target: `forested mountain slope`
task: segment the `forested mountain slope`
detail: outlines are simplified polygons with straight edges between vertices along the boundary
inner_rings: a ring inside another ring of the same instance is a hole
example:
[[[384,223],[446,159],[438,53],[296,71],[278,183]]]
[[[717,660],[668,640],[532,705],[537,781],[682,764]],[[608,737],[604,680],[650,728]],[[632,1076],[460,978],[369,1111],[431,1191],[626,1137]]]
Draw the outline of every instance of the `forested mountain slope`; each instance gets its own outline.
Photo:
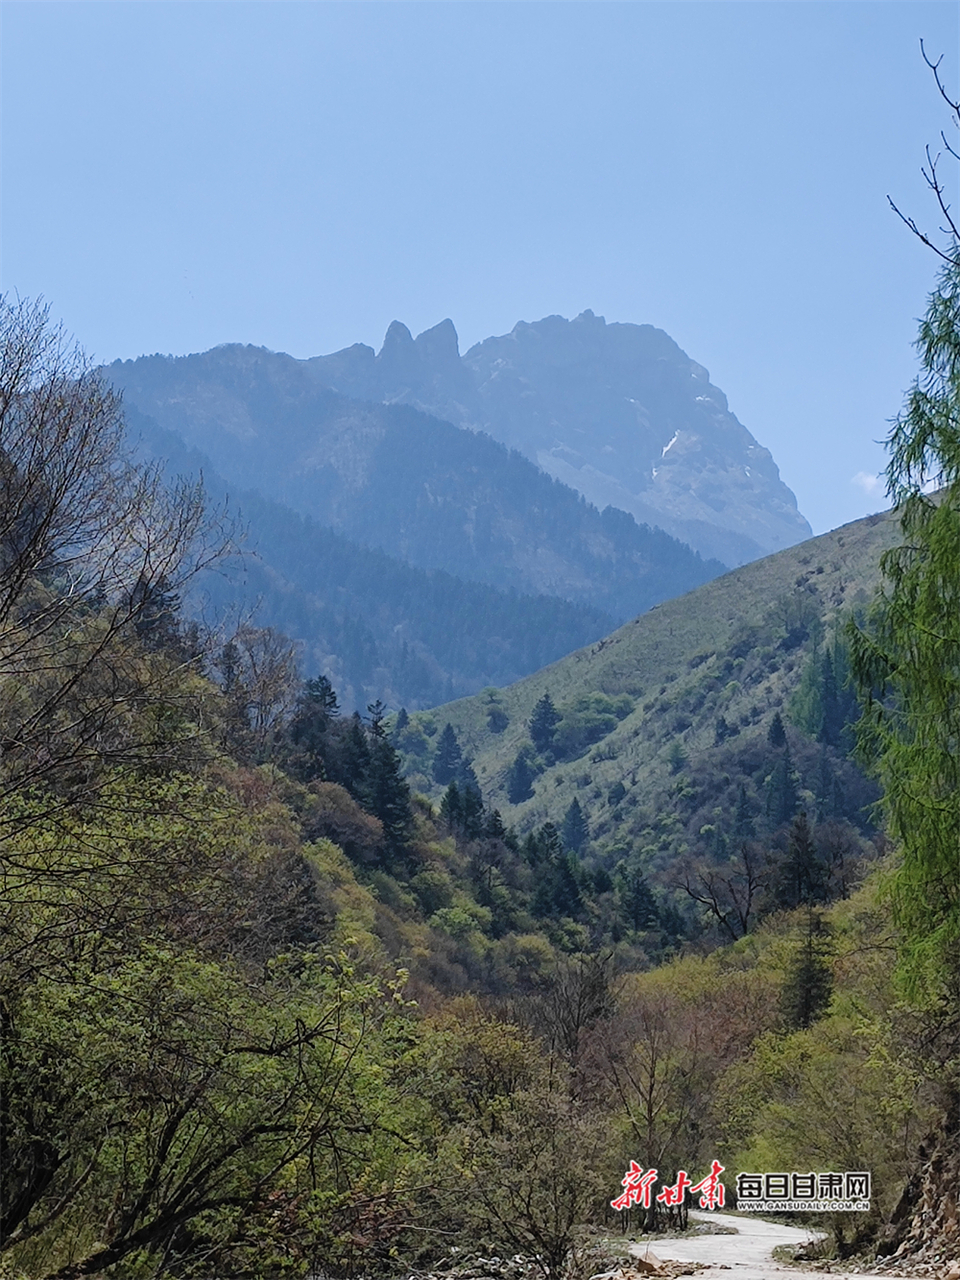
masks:
[[[903,928],[869,865],[882,852],[847,757],[851,706],[840,620],[875,576],[877,551],[897,536],[894,520],[864,521],[702,588],[508,690],[446,708],[495,795],[495,738],[517,748],[507,785],[533,788],[543,814],[573,776],[576,794],[558,826],[517,800],[518,832],[481,796],[452,724],[429,715],[343,714],[328,679],[301,680],[283,636],[243,624],[229,637],[205,636],[181,610],[192,581],[227,550],[197,484],[165,485],[158,469],[132,466],[118,404],[37,307],[21,302],[0,312],[0,411],[6,456],[0,512],[0,702],[3,874],[0,878],[0,1138],[0,1252],[3,1274],[23,1280],[211,1276],[466,1275],[466,1250],[509,1259],[517,1277],[563,1280],[573,1263],[612,1269],[609,1204],[631,1159],[657,1169],[665,1191],[651,1200],[644,1227],[684,1225],[681,1168],[700,1179],[719,1161],[729,1190],[748,1169],[870,1169],[872,1212],[830,1215],[839,1257],[873,1239],[894,1252],[919,1138],[949,1108],[956,1001],[910,1003],[893,970]],[[926,1274],[957,1253],[949,1124],[925,1183],[914,1177]],[[410,793],[393,742],[427,765],[441,805]],[[637,777],[621,772],[607,792],[576,773],[631,760]],[[654,796],[645,817],[631,791]],[[699,818],[710,787],[720,799]]]
[[[612,509],[601,512],[521,456],[482,434],[463,430],[404,405],[363,404],[324,388],[312,364],[252,347],[230,346],[179,359],[156,356],[111,365],[106,374],[124,394],[126,407],[140,411],[206,454],[231,488],[254,490],[354,540],[425,569],[439,569],[463,578],[529,594],[547,594],[602,610],[621,622],[675,593],[707,581],[723,569],[661,531],[637,525],[632,516]]]
[[[484,432],[518,450],[601,508],[609,504],[668,531],[708,556],[735,566],[800,541],[812,532],[770,454],[730,412],[724,393],[710,382],[708,371],[687,356],[666,333],[649,325],[607,323],[587,310],[570,322],[559,315],[517,324],[509,334],[484,340],[460,358],[456,330],[449,319],[414,338],[401,322],[391,324],[379,354],[361,343],[307,364],[328,385],[360,399],[412,404],[457,424]]]
[[[667,602],[600,641],[499,692],[491,692],[413,717],[398,738],[413,784],[440,795],[431,770],[436,746],[428,735],[449,721],[487,799],[523,831],[548,821],[561,828],[575,800],[588,827],[588,843],[603,861],[641,854],[645,866],[669,867],[685,852],[734,849],[745,831],[771,836],[804,805],[867,834],[870,828],[868,807],[878,794],[848,758],[851,741],[846,722],[858,714],[845,681],[847,664],[841,624],[853,611],[866,606],[879,580],[879,557],[897,538],[897,522],[889,516],[872,516],[732,572],[684,596]],[[787,728],[775,745],[772,721],[778,711]]]
[[[127,430],[144,456],[165,459],[170,473],[202,477],[210,501],[223,503],[237,521],[241,555],[198,578],[188,600],[189,607],[206,621],[251,619],[259,626],[277,628],[299,643],[301,670],[310,675],[324,674],[333,681],[347,710],[381,699],[389,706],[420,707],[517,679],[610,630],[611,615],[554,597],[524,595],[461,579],[444,572],[419,569],[376,550],[368,549],[258,493],[233,490],[205,457],[143,415],[127,407]]]

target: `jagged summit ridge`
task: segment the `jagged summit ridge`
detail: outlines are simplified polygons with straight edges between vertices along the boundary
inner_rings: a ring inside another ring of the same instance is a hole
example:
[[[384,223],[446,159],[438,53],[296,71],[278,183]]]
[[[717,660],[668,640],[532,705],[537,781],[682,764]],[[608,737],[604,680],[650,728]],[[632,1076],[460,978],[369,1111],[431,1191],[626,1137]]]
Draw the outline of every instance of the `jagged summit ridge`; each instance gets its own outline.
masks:
[[[466,428],[483,431],[520,451],[553,476],[576,489],[600,508],[613,505],[690,543],[703,554],[736,565],[804,540],[811,532],[771,455],[729,410],[725,394],[710,382],[709,371],[688,356],[665,332],[649,324],[611,323],[587,309],[572,321],[556,314],[535,322],[519,321],[507,335],[485,339],[460,356],[456,328],[448,318],[414,338],[405,325],[393,321],[379,353],[361,344],[307,362],[313,374],[326,385],[353,398],[410,404]]]

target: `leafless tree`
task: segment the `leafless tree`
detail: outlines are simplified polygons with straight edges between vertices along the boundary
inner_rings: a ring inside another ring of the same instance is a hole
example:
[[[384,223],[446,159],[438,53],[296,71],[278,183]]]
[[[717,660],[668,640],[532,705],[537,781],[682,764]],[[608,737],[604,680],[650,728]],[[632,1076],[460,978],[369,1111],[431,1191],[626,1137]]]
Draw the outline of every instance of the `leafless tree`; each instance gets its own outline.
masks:
[[[98,764],[139,758],[141,742],[134,723],[152,697],[171,696],[169,666],[146,668],[136,650],[138,628],[156,612],[158,599],[174,600],[192,576],[225,553],[229,540],[221,519],[207,510],[200,482],[163,483],[160,467],[135,464],[126,445],[120,400],[39,303],[0,297],[0,800],[40,785],[52,795],[86,791]],[[6,814],[0,821],[0,837],[11,820]]]
[[[679,875],[679,884],[692,899],[705,907],[720,929],[734,942],[749,931],[768,881],[768,869],[764,864],[758,851],[747,842],[743,842],[735,855],[723,864],[717,865],[706,860],[688,861],[682,868]]]
[[[947,248],[942,248],[935,240],[932,234],[922,231],[912,217],[904,214],[891,197],[887,197],[891,208],[920,240],[946,262],[953,265],[960,265],[957,252],[960,245],[960,227],[952,210],[947,188],[941,169],[944,153],[955,161],[960,161],[960,148],[949,140],[945,133],[941,131],[942,152],[926,147],[926,164],[921,170],[927,185],[934,195],[944,222],[939,229],[940,233],[947,237]],[[952,99],[944,84],[940,72],[943,56],[934,61],[930,59],[921,40],[921,55],[932,72],[941,97],[949,109],[953,126],[960,129],[960,100]]]

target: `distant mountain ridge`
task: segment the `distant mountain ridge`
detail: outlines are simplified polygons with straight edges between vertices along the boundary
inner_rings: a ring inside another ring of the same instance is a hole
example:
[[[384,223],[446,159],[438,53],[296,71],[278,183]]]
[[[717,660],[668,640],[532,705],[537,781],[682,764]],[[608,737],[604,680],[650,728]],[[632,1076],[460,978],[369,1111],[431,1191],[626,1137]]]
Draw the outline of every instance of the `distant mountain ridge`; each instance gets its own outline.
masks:
[[[456,329],[448,318],[414,339],[406,326],[394,320],[378,353],[363,343],[304,362],[321,383],[354,398],[411,405],[463,427],[483,431],[520,452],[602,509],[609,504],[688,543],[701,553],[733,567],[802,541],[812,533],[770,455],[730,411],[724,393],[711,384],[707,370],[689,358],[666,333],[649,325],[610,323],[587,310],[571,321],[552,315],[534,323],[519,322],[508,335],[487,338],[460,357]]]
[[[252,490],[358,542],[416,566],[531,595],[553,595],[624,621],[662,600],[714,577],[725,566],[707,561],[664,532],[637,525],[632,516],[610,508],[602,513],[522,456],[481,433],[463,430],[408,406],[360,402],[324,387],[311,363],[252,347],[224,346],[200,355],[177,358],[154,356],[112,365],[106,371],[130,409],[139,411],[208,456],[224,481],[235,489]]]
[[[614,621],[608,614],[554,597],[523,595],[417,568],[375,550],[367,549],[260,494],[228,485],[206,457],[129,405],[125,414],[131,441],[142,458],[163,459],[170,474],[195,476],[201,473],[211,504],[222,504],[229,493],[228,515],[238,516],[244,554],[202,575],[186,603],[188,613],[201,615],[208,624],[248,620],[258,627],[272,626],[299,642],[304,675],[324,674],[334,683],[345,711],[360,710],[379,698],[390,707],[424,707],[492,685],[509,682],[608,632]]]

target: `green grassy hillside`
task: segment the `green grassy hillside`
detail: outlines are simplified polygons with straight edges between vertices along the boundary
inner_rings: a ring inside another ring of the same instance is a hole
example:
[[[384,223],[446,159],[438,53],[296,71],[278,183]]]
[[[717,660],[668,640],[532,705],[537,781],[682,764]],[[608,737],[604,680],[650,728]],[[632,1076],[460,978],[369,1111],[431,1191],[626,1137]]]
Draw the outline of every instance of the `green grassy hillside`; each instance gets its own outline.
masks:
[[[849,740],[830,742],[803,718],[801,682],[821,653],[830,651],[840,620],[868,603],[878,582],[880,554],[897,541],[898,525],[888,514],[866,518],[741,568],[643,614],[598,643],[578,651],[505,689],[493,690],[414,716],[397,736],[412,784],[436,799],[441,793],[431,769],[438,733],[449,720],[476,773],[486,801],[522,832],[550,820],[559,826],[575,797],[586,816],[595,853],[626,853],[641,845],[653,856],[678,851],[705,827],[730,827],[737,785],[744,782],[751,821],[763,826],[766,789],[777,758],[768,743],[769,725],[777,709],[783,712],[801,806],[815,807],[820,774],[844,795],[830,802],[838,816],[864,827],[863,809],[875,796],[846,758]],[[534,751],[529,728],[535,705],[547,693],[561,716],[552,751]],[[511,767],[525,748],[533,776],[531,797],[516,804],[510,801]]]

